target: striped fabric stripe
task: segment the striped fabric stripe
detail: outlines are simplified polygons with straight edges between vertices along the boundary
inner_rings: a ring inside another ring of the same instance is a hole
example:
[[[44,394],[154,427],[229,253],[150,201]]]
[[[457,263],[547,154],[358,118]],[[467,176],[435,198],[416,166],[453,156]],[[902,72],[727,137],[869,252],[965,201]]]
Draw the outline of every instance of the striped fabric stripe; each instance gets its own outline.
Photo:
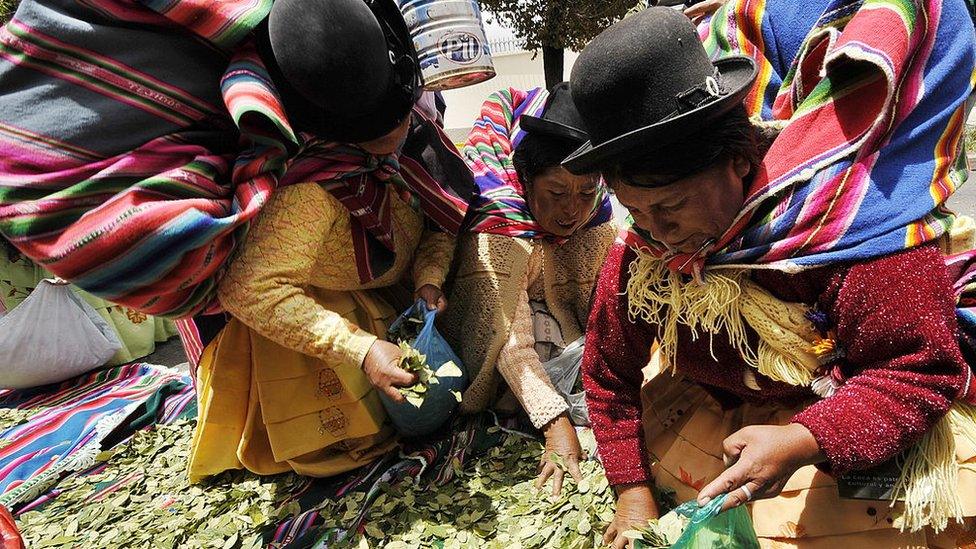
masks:
[[[228,107],[209,104],[143,72],[87,49],[71,46],[53,37],[54,30],[29,27],[15,19],[0,32],[0,55],[18,64],[18,70],[35,71],[51,79],[52,86],[89,89],[117,101],[121,113],[130,105],[184,129],[155,139],[119,155],[104,157],[0,121],[0,232],[31,259],[97,296],[152,314],[178,316],[217,310],[214,290],[228,258],[239,244],[249,221],[260,211],[275,188],[295,140],[251,43],[243,43],[230,61],[220,89],[241,126],[240,151],[212,153],[210,143],[235,139],[238,131],[225,121]],[[152,5],[177,21],[190,22],[193,31],[221,46],[253,24],[253,18],[266,14],[271,2],[156,2]],[[91,1],[105,12],[144,12],[141,23],[148,25],[153,13],[132,3]],[[203,18],[204,9],[214,12]]]
[[[131,411],[167,387],[177,387],[174,398],[166,402],[159,414],[160,419],[170,420],[183,414],[195,396],[187,378],[167,368],[142,364],[132,364],[85,375],[53,387],[49,386],[21,391],[0,390],[0,406],[40,410],[26,422],[0,433],[3,444],[0,448],[0,503],[10,507],[18,503],[30,501],[37,497],[65,474],[92,466],[102,439],[125,420]]]
[[[54,77],[70,79],[84,86],[114,98],[124,97],[126,102],[149,111],[157,111],[160,116],[172,117],[189,124],[222,113],[222,106],[208,104],[180,89],[159,80],[137,69],[90,50],[66,43],[36,28],[32,28],[17,20],[13,20],[0,31],[0,42],[15,53],[8,53],[14,63],[22,62],[49,73]]]
[[[139,4],[148,7],[173,22],[180,28],[187,29],[219,47],[228,49],[245,37],[255,26],[269,14],[274,0],[222,0],[218,2],[211,0],[140,0]],[[106,9],[116,9],[120,2],[109,0],[89,0],[90,4],[110,5]]]
[[[195,376],[195,366],[199,364],[199,359],[203,351],[203,345],[196,324],[192,318],[175,320],[175,324],[189,362],[193,369],[191,369],[191,377]]]
[[[976,41],[966,5],[962,0],[907,2],[892,0],[824,0],[799,4],[786,0],[734,0],[722,7],[712,19],[703,43],[713,58],[743,53],[756,59],[761,75],[744,103],[750,115],[766,120],[788,123],[773,143],[749,189],[743,211],[719,242],[719,252],[707,259],[706,268],[736,266],[795,269],[882,256],[938,238],[953,221],[942,205],[966,176],[961,164],[964,105],[973,89],[972,75],[976,59]],[[670,256],[662,245],[631,226],[622,236],[626,243],[667,259],[673,268],[685,263],[687,256]],[[813,21],[812,28],[796,24],[804,20]]]

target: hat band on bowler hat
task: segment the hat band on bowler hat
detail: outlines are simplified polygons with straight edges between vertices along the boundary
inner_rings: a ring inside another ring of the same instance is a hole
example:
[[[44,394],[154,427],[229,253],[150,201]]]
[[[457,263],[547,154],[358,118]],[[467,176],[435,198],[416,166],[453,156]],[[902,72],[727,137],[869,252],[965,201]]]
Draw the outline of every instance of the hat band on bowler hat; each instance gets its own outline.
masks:
[[[664,122],[701,107],[711,101],[726,95],[730,92],[722,83],[722,76],[716,67],[713,74],[709,76],[700,84],[678,93],[674,97],[677,108],[653,123]]]

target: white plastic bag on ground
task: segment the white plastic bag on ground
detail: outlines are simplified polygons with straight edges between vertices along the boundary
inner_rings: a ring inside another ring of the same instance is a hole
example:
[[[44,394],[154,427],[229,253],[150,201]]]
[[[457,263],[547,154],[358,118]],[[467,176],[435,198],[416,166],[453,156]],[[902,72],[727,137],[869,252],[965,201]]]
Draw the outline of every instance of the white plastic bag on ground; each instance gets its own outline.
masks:
[[[573,424],[579,426],[589,426],[588,412],[584,392],[572,393],[580,374],[584,348],[585,335],[571,343],[556,357],[542,363],[542,365],[556,389],[567,401],[570,406],[568,413]]]
[[[0,387],[20,389],[62,381],[104,365],[121,347],[121,343],[110,326],[64,282],[47,279],[40,282],[32,293],[19,305],[0,317]]]

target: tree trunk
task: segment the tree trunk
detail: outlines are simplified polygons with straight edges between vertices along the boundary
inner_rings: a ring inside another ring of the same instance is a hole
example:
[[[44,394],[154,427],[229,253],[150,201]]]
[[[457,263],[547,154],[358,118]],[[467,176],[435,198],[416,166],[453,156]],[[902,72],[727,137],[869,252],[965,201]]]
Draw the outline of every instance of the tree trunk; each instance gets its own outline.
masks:
[[[547,89],[551,89],[555,85],[563,81],[564,67],[564,49],[548,46],[542,46],[543,59],[546,87]]]

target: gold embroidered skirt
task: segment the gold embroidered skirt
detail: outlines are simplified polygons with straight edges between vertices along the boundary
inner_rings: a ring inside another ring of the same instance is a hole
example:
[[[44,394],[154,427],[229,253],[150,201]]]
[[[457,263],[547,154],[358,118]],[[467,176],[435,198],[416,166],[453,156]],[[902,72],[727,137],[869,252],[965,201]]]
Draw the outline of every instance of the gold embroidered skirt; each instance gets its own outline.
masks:
[[[203,352],[198,370],[199,417],[192,444],[189,472],[191,482],[231,469],[245,468],[257,474],[273,474],[291,471],[310,476],[325,477],[345,472],[366,464],[395,447],[396,439],[377,394],[358,365],[326,362],[281,346],[258,334],[237,319],[233,319]],[[321,305],[340,314],[363,329],[383,337],[396,312],[371,292],[328,292],[317,290],[314,296]]]

